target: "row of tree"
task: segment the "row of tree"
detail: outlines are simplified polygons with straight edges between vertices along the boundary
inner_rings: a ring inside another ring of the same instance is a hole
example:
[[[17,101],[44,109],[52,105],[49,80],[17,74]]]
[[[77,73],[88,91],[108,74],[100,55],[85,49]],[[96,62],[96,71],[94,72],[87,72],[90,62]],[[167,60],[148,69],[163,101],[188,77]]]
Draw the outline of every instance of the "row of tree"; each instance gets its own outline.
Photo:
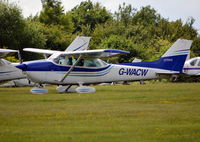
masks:
[[[175,21],[170,21],[164,18],[154,9],[150,6],[142,7],[139,11],[130,5],[122,4],[124,5],[119,5],[118,11],[112,13],[109,11],[99,3],[94,3],[89,0],[82,2],[71,10],[67,12],[64,12],[64,8],[60,0],[42,0],[42,10],[39,14],[25,18],[22,15],[21,9],[15,4],[2,0],[0,0],[0,48],[19,49],[21,52],[23,48],[37,48],[57,50],[65,50],[72,41],[77,35],[89,36],[93,37],[90,44],[90,49],[103,48],[112,48],[130,51],[130,54],[124,55],[115,59],[118,62],[127,62],[132,60],[136,57],[140,58],[143,60],[152,60],[160,57],[168,47],[179,38],[194,40],[192,47],[192,56],[200,56],[200,38],[198,35],[197,31],[193,26],[195,20],[190,16],[185,24],[180,18]],[[39,56],[31,56],[27,53],[22,55],[25,60],[31,60],[41,57]]]

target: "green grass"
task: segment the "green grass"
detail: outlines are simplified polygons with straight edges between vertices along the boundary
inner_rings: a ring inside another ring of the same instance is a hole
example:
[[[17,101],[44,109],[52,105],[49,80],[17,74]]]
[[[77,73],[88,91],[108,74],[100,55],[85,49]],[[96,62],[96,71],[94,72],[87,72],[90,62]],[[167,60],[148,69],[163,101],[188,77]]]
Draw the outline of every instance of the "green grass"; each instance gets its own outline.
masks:
[[[121,85],[109,86],[95,86],[97,92],[93,94],[58,94],[55,90],[55,86],[49,87],[49,94],[43,95],[33,95],[29,93],[30,88],[0,88],[0,142],[28,142],[32,141],[37,142],[106,142],[196,142],[200,141],[200,84],[196,83],[156,83],[154,84],[148,84],[144,85],[134,84],[126,86]]]

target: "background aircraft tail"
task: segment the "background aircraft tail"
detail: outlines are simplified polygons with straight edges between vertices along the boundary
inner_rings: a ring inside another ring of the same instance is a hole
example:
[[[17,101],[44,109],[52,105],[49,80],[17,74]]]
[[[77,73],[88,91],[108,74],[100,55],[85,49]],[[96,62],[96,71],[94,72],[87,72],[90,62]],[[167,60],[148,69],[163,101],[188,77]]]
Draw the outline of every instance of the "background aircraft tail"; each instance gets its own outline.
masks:
[[[153,68],[165,70],[169,70],[165,72],[157,72],[160,73],[169,73],[171,72],[182,73],[182,71],[185,61],[187,57],[190,52],[190,49],[192,42],[191,40],[179,39],[163,54],[163,55],[160,59],[153,61],[142,62],[134,63],[126,63],[122,65],[137,66],[142,67]]]
[[[65,51],[78,51],[87,50],[88,48],[88,47],[91,37],[77,36],[74,40]]]

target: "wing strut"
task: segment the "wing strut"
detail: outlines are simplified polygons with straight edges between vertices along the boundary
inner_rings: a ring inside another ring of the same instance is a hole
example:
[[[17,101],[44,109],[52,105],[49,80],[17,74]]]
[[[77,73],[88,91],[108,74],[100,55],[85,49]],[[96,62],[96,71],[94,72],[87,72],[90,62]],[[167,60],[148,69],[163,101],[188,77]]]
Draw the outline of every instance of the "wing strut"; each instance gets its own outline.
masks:
[[[65,75],[60,81],[61,82],[63,82],[70,73],[74,68],[80,60],[82,56],[83,55],[80,55],[77,60],[74,64],[74,65],[71,66],[71,67]]]

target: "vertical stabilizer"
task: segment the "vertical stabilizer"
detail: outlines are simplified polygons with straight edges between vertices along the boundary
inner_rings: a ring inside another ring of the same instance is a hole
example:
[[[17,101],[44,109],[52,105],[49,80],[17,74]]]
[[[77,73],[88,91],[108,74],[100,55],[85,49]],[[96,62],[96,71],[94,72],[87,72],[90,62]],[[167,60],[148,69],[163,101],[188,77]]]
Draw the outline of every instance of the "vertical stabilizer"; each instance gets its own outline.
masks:
[[[189,53],[192,42],[191,40],[179,39],[165,52],[165,53],[162,57],[174,56],[179,55],[185,55]]]
[[[165,69],[173,71],[179,71],[177,72],[182,73],[182,69],[186,60],[186,59],[190,53],[190,49],[192,42],[191,40],[179,39],[165,52],[165,54],[158,60],[160,63],[160,67],[161,69]]]
[[[182,73],[182,71],[185,61],[187,57],[190,52],[190,49],[192,42],[191,40],[179,39],[166,51],[160,59],[153,61],[142,62],[130,63],[132,64],[128,63],[129,64],[124,63],[123,65],[139,66],[142,67],[153,68],[165,70],[169,73],[170,72]]]
[[[87,50],[88,48],[88,47],[91,37],[77,36],[74,40],[65,51],[78,51]]]

